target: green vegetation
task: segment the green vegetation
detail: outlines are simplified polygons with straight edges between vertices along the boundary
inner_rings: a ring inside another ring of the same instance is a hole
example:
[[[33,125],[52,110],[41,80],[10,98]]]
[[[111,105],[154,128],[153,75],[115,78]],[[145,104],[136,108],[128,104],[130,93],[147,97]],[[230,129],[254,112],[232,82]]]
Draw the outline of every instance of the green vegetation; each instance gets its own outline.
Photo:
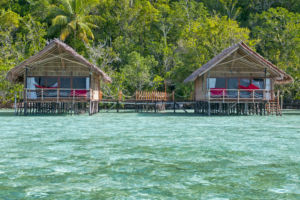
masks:
[[[8,101],[12,99],[14,92],[22,86],[12,85],[5,80],[6,72],[20,62],[42,49],[48,40],[59,38],[74,48],[92,62],[102,68],[112,77],[114,82],[103,89],[115,94],[120,90],[131,96],[136,89],[145,90],[163,90],[165,79],[170,88],[175,88],[180,95],[189,95],[193,84],[183,84],[183,80],[193,71],[200,67],[223,49],[240,40],[245,42],[272,62],[292,75],[296,82],[291,85],[283,86],[285,96],[291,99],[300,99],[300,1],[296,0],[197,0],[160,0],[154,1],[142,0],[11,0],[0,0],[0,91],[4,91],[1,101]]]

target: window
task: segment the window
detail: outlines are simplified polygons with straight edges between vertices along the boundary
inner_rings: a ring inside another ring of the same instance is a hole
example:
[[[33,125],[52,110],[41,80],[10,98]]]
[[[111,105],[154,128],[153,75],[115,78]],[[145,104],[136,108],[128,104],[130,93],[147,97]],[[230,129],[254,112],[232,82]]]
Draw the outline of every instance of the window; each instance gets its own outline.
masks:
[[[89,78],[85,77],[76,77],[72,79],[73,83],[73,88],[76,89],[89,89]]]
[[[247,87],[251,84],[251,80],[249,79],[240,79],[240,85],[246,87]]]
[[[260,89],[264,89],[264,79],[253,79],[252,84],[260,88]]]
[[[71,88],[71,78],[66,77],[62,77],[61,79],[60,77],[60,88],[64,88],[69,89]]]
[[[60,80],[60,89],[61,87],[60,93],[60,97],[67,97],[71,96],[71,78],[67,77],[61,77]]]
[[[37,95],[35,89],[35,78],[33,77],[27,77],[27,84],[26,88],[28,89],[27,92],[27,98],[30,99],[36,99],[37,97]]]
[[[264,84],[265,86],[264,79],[253,79],[252,82],[252,84],[256,86],[260,89],[264,89]],[[263,91],[255,91],[255,98],[263,98]]]
[[[224,78],[209,78],[208,81],[208,85],[209,89],[214,88],[226,88],[226,79]]]
[[[237,91],[232,91],[229,89],[235,89],[235,90],[239,88],[239,82],[238,78],[229,78],[227,81],[228,84],[227,85],[228,87],[226,88],[230,90],[227,93],[230,98],[236,98],[237,96]]]
[[[35,82],[34,84],[36,88],[57,88],[58,86],[58,78],[56,77],[34,77],[34,82]]]
[[[239,88],[248,87],[249,87],[250,83],[251,85],[251,80],[249,79],[240,79],[240,85],[238,86],[243,86]],[[244,91],[241,91],[240,94],[240,98],[250,98],[251,96],[251,92],[248,90]]]

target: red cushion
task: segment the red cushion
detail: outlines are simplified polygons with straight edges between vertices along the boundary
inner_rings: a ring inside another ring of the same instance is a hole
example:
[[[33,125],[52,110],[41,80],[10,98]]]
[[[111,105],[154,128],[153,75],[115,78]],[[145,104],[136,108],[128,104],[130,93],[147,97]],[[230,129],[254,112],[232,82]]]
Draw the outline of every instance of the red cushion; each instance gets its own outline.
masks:
[[[253,84],[250,84],[248,87],[248,89],[260,89],[260,88]]]
[[[223,91],[224,91],[224,95],[226,95],[226,89],[224,88],[211,88],[210,91],[212,96],[222,96],[223,95]]]
[[[37,88],[44,89],[56,89],[58,87],[45,87],[35,84],[33,85]]]
[[[245,89],[254,90],[260,89],[260,88],[253,84],[250,84],[250,85],[246,87],[246,86],[239,85],[240,90],[241,89]]]
[[[71,96],[75,95],[73,96],[80,97],[87,97],[87,90],[72,90],[71,95]]]

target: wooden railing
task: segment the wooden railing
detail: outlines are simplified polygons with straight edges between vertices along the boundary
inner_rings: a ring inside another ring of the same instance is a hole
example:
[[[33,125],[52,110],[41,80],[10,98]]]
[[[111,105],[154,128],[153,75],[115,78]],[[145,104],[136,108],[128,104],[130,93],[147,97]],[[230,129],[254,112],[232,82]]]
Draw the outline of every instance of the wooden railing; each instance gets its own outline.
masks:
[[[136,91],[136,101],[167,101],[168,97],[168,94],[165,92],[151,91],[153,92],[141,91]]]
[[[55,101],[68,100],[90,100],[92,93],[92,89],[75,89],[55,88],[39,88],[31,89],[25,88],[24,91],[24,99],[27,100],[38,100],[42,101],[47,100]]]
[[[231,100],[235,100],[238,102],[241,100],[252,100],[253,102],[257,100],[270,100],[274,99],[274,91],[270,90],[260,89],[219,89],[216,88],[212,89],[208,89],[206,95],[207,99],[210,100],[224,100],[222,101]]]

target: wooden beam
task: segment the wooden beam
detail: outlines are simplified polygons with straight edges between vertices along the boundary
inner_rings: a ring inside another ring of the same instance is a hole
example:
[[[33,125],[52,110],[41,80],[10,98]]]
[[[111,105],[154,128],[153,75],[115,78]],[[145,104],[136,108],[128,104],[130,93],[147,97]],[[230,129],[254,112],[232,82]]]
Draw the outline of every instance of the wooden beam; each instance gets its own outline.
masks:
[[[61,50],[59,44],[58,46],[59,56],[60,56],[62,68],[64,69],[65,68],[65,64],[63,59],[62,58],[63,54],[62,56]]]
[[[231,65],[229,69],[232,71],[232,69],[236,61],[236,58],[238,50],[237,49],[234,53],[233,58]],[[242,58],[241,57],[241,59],[242,59]]]

